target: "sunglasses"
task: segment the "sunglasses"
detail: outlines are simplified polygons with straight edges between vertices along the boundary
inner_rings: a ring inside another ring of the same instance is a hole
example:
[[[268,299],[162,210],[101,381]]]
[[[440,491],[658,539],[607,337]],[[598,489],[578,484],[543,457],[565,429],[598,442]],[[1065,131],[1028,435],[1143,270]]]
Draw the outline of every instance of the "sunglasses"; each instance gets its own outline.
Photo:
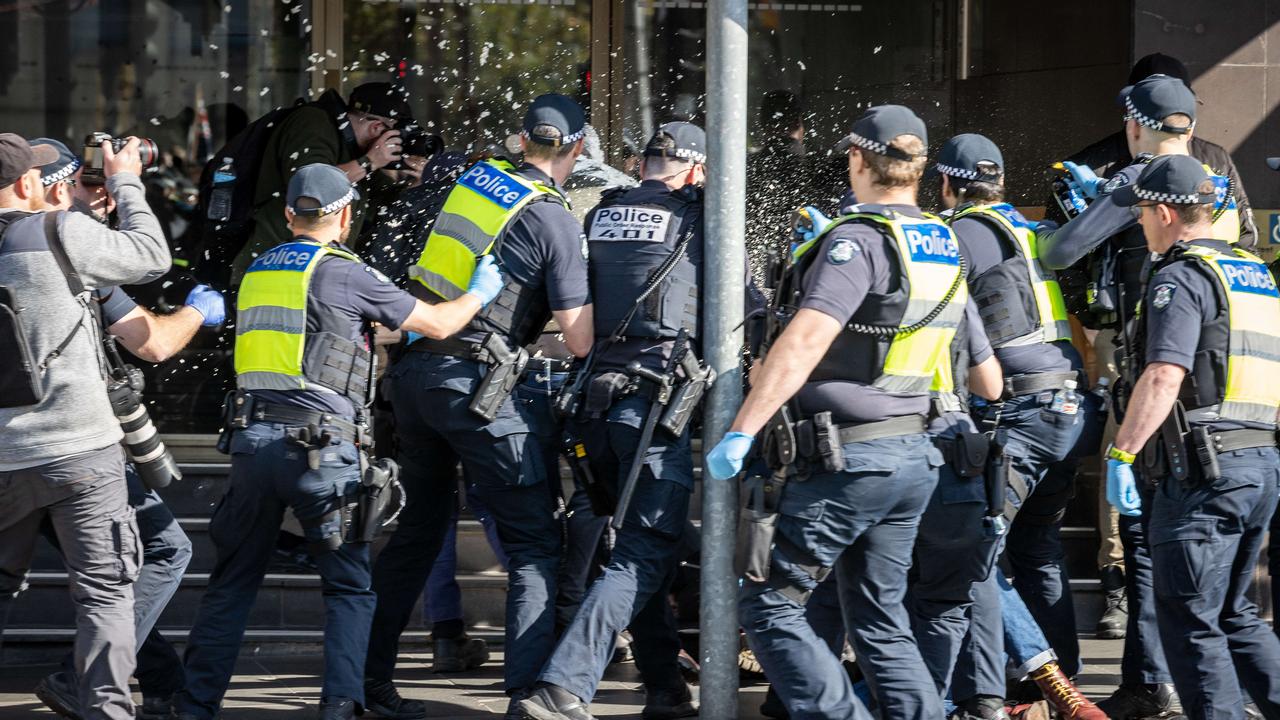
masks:
[[[1144,208],[1156,207],[1157,203],[1148,203],[1144,204],[1137,204],[1130,207],[1130,211],[1135,220],[1140,220],[1142,216]]]

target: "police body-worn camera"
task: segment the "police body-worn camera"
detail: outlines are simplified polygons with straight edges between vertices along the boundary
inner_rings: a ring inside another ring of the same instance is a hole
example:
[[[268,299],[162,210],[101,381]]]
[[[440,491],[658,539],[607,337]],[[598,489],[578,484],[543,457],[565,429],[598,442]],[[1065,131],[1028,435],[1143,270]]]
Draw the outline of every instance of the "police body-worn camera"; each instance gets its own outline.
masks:
[[[182,479],[181,470],[161,439],[142,400],[142,394],[145,384],[142,372],[137,368],[124,362],[115,346],[114,338],[108,335],[104,341],[111,368],[111,378],[107,387],[108,397],[113,411],[125,436],[123,442],[127,456],[147,488],[156,489],[167,487],[172,481]]]
[[[117,153],[127,144],[128,138],[117,138],[106,132],[94,132],[87,135],[84,142],[84,165],[81,175],[81,181],[91,185],[102,185],[105,181],[101,143],[110,141],[113,151]],[[159,152],[156,143],[148,138],[139,138],[139,156],[144,170],[155,166],[159,158]]]

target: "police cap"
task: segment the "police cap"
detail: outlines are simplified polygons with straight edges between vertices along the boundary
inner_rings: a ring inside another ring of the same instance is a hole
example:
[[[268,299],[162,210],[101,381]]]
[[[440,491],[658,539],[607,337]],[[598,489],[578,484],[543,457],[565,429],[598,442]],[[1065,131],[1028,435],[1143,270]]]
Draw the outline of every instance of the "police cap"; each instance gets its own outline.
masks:
[[[870,108],[865,114],[854,123],[850,133],[837,144],[836,152],[844,153],[855,146],[867,151],[901,160],[910,161],[922,156],[912,155],[890,145],[892,141],[902,135],[915,135],[927,146],[927,131],[924,122],[910,109],[900,105],[883,105]]]
[[[690,122],[670,122],[659,127],[643,151],[645,157],[668,157],[700,163],[706,163],[706,135],[702,128]]]
[[[1004,170],[1002,154],[994,142],[982,135],[974,133],[967,133],[952,137],[942,146],[933,169],[938,173],[963,180],[999,183]]]
[[[12,133],[0,133],[0,188],[10,187],[33,168],[42,167],[57,160],[57,151],[49,146],[32,147],[22,136]]]
[[[577,102],[566,96],[552,93],[539,96],[531,103],[524,117],[522,134],[527,140],[540,144],[554,146],[568,145],[576,142],[585,135],[585,116],[582,108]],[[558,131],[560,137],[547,137],[534,131],[540,126],[548,126]]]
[[[1217,200],[1216,185],[1200,161],[1188,155],[1166,155],[1155,158],[1147,165],[1134,183],[1120,187],[1110,196],[1118,206],[1131,206],[1143,201],[1176,205],[1212,204]]]
[[[374,82],[360,85],[353,89],[349,97],[348,104],[349,109],[392,120],[404,124],[412,121],[412,114],[403,88],[388,82]]]
[[[63,142],[49,138],[36,138],[28,141],[30,146],[34,149],[38,146],[52,147],[57,153],[57,158],[52,162],[41,166],[41,182],[44,187],[49,187],[72,176],[82,166],[83,162],[81,158],[73,153]]]
[[[321,163],[313,163],[300,168],[291,178],[288,186],[286,202],[288,207],[295,215],[307,217],[319,217],[338,212],[360,197],[344,172],[334,166]],[[299,208],[299,200],[308,200]]]
[[[1196,116],[1196,99],[1194,94],[1182,80],[1167,75],[1157,74],[1148,77],[1122,90],[1118,101],[1124,106],[1126,119],[1133,119],[1140,125],[1157,131],[1176,134],[1188,134],[1194,128]],[[1184,114],[1192,120],[1185,126],[1168,125],[1162,121],[1173,114]]]

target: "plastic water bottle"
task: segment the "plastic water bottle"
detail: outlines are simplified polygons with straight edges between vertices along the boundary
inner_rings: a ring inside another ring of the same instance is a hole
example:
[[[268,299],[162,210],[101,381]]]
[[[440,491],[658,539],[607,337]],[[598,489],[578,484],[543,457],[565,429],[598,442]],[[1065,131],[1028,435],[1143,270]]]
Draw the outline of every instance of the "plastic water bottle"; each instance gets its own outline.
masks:
[[[1109,414],[1111,401],[1110,390],[1110,378],[1100,376],[1091,392],[1099,399],[1099,415],[1104,418]]]
[[[1079,412],[1080,396],[1076,392],[1077,382],[1074,380],[1068,380],[1064,382],[1064,387],[1055,393],[1051,404],[1050,411],[1060,414],[1067,415],[1075,415]]]
[[[232,158],[224,157],[222,165],[215,171],[213,179],[211,196],[207,216],[211,220],[224,222],[230,220],[232,208],[232,200],[236,176]]]

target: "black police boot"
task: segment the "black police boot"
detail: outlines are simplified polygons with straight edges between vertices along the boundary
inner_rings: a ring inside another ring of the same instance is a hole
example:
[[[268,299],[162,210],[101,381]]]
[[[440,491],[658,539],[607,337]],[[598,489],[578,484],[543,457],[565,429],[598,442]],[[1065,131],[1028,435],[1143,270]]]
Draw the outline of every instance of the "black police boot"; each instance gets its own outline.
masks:
[[[693,700],[692,693],[687,685],[683,685],[678,688],[668,689],[646,690],[646,702],[642,712],[642,720],[674,720],[680,718],[698,717],[698,706]]]
[[[1101,580],[1105,595],[1105,609],[1097,624],[1096,635],[1098,639],[1123,639],[1126,633],[1128,613],[1124,571],[1119,567],[1111,566],[1101,570]]]
[[[170,720],[173,716],[172,705],[173,695],[162,696],[148,695],[144,694],[142,704],[136,708],[138,720]]]
[[[352,699],[336,697],[338,698],[323,699],[320,705],[318,716],[319,720],[354,720],[356,716],[356,702]]]
[[[566,690],[555,685],[543,684],[536,688],[529,696],[518,703],[518,707],[525,717],[534,720],[596,720],[588,711],[585,701]]]
[[[80,703],[78,697],[78,689],[67,674],[63,672],[57,672],[42,679],[35,688],[34,693],[47,707],[62,717],[81,720]]]
[[[480,666],[488,660],[489,654],[486,642],[482,639],[469,637],[465,633],[455,638],[434,638],[432,672],[441,674],[462,672]]]
[[[789,720],[790,716],[788,711],[771,684],[765,698],[759,709],[762,715],[773,720]]]
[[[1108,698],[1098,703],[1098,707],[1113,720],[1145,720],[1153,718],[1172,718],[1181,716],[1176,706],[1177,696],[1172,684],[1123,684]]]
[[[1003,698],[979,695],[958,704],[956,709],[951,715],[949,720],[1009,720],[1010,716],[1006,710]]]
[[[392,681],[381,681],[366,679],[364,687],[365,695],[365,708],[380,717],[395,720],[421,720],[426,718],[426,706],[422,701],[404,698],[399,694]]]

